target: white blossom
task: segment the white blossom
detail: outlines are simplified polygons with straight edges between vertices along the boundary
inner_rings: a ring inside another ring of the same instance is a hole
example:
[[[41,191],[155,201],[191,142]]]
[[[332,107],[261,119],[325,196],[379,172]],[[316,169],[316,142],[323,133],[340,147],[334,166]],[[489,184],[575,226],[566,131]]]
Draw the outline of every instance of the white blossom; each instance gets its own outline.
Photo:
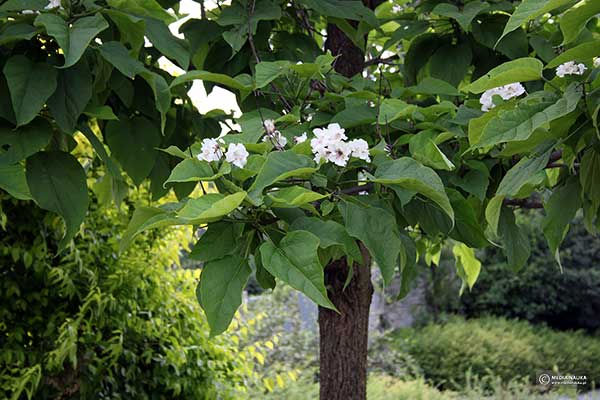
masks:
[[[340,125],[336,123],[331,123],[333,124],[329,124],[327,128],[314,128],[313,132],[317,138],[322,139],[323,143],[331,144],[347,139],[347,136],[345,135],[345,131]]]
[[[201,153],[196,157],[200,160],[210,162],[215,161],[219,161],[223,155],[218,139],[208,138],[202,141]]]
[[[559,65],[556,69],[556,75],[561,78],[567,75],[581,75],[588,69],[583,63],[576,64],[575,61],[570,61]]]
[[[600,68],[600,57],[594,57],[593,60],[593,64],[594,68]]]
[[[496,95],[500,96],[503,100],[508,100],[512,98],[517,97],[525,93],[525,89],[522,84],[517,82],[494,88],[486,91],[481,95],[480,102],[482,111],[486,112],[495,107],[495,105],[493,102],[493,97]]]
[[[294,142],[297,144],[304,143],[307,139],[307,134],[305,131],[303,134],[299,136],[295,136],[294,138]]]
[[[268,132],[262,139],[263,142],[268,142],[266,141],[273,143],[276,147],[281,148],[285,147],[287,143],[287,138],[283,135],[277,129],[270,134]]]
[[[231,163],[239,167],[239,168],[243,168],[246,164],[249,153],[248,152],[243,144],[237,144],[233,143],[229,145],[226,155],[226,161]]]
[[[48,5],[44,8],[47,9],[61,8],[62,10],[61,0],[50,0]]]
[[[276,130],[275,125],[273,120],[268,119],[263,122],[263,125],[267,135],[272,135],[275,131]]]
[[[369,153],[368,143],[362,139],[355,139],[349,142],[348,141],[348,146],[351,152],[351,156],[357,158],[370,162],[371,161]]]
[[[328,146],[327,160],[337,165],[342,167],[346,166],[348,161],[350,157],[351,151],[350,147],[347,142],[339,141]]]

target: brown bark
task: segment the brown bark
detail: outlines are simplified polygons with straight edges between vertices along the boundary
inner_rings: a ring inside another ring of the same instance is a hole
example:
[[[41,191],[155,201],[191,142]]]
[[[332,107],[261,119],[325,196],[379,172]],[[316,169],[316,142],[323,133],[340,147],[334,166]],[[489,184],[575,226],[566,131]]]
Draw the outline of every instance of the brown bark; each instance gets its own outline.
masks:
[[[352,279],[344,291],[343,288],[350,269],[345,259],[332,262],[325,269],[325,281],[329,297],[340,313],[319,307],[320,353],[320,400],[366,400],[368,335],[369,310],[373,291],[370,274],[371,260],[367,250],[361,245],[364,260],[361,265],[354,263]],[[333,68],[339,73],[347,77],[361,74],[365,66],[365,55],[362,49],[356,47],[348,37],[335,24],[328,24],[325,48],[337,57]],[[373,9],[384,0],[362,0],[366,6]],[[356,26],[355,21],[350,21],[351,25]]]
[[[331,263],[325,268],[325,282],[328,288],[329,297],[340,313],[320,307],[318,320],[320,333],[320,400],[366,400],[368,333],[369,312],[373,289],[370,274],[370,257],[363,247],[364,264],[360,265],[355,263],[353,267],[353,276],[348,286],[343,290],[349,268],[345,259],[338,260]]]

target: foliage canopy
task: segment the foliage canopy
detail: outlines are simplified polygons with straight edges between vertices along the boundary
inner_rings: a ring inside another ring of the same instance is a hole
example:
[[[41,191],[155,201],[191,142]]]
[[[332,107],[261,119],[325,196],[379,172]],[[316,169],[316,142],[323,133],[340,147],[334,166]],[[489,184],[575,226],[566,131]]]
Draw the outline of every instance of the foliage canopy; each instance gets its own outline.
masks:
[[[167,26],[180,17],[176,0],[5,1],[0,4],[0,91],[0,141],[0,187],[17,199],[32,199],[41,207],[61,215],[66,225],[59,250],[64,250],[76,234],[88,208],[88,184],[107,202],[119,203],[127,190],[126,178],[138,185],[149,180],[153,199],[159,200],[172,188],[180,201],[137,209],[121,241],[126,244],[144,230],[172,225],[209,225],[197,246],[206,263],[198,296],[215,335],[225,330],[241,301],[241,292],[252,270],[265,288],[283,280],[324,307],[331,307],[323,281],[323,265],[344,256],[361,262],[354,240],[360,240],[376,261],[387,283],[398,272],[406,284],[415,274],[417,256],[436,263],[443,240],[451,239],[464,288],[473,286],[480,269],[473,248],[500,246],[514,270],[525,264],[531,250],[514,218],[515,207],[545,208],[544,234],[559,263],[558,248],[575,213],[582,208],[587,229],[598,230],[600,201],[599,61],[592,57],[600,55],[599,2],[591,0],[455,1],[438,0],[377,2],[326,0],[236,0],[187,20],[179,29],[184,38],[174,36]],[[187,93],[192,81],[202,81],[207,89],[220,85],[235,92],[243,114],[232,131],[219,140],[199,140],[218,137],[232,116],[218,109],[202,115],[195,109]],[[327,24],[336,25],[356,46],[332,56],[324,34]],[[333,68],[355,50],[366,57],[363,74],[344,76]],[[82,135],[96,149],[92,159],[76,159],[72,154],[75,138]],[[88,163],[102,163],[106,174],[97,182],[85,177]],[[176,78],[158,67],[162,56],[185,71]],[[198,196],[194,190],[199,183],[215,192]]]

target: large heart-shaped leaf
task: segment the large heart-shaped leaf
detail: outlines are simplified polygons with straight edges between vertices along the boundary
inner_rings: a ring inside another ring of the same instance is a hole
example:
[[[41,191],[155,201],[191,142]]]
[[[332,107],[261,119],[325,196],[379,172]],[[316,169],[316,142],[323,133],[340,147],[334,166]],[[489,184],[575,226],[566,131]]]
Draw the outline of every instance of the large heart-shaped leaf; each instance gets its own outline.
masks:
[[[465,91],[469,91],[473,93],[481,93],[489,89],[517,82],[523,82],[541,79],[542,75],[543,64],[539,59],[526,57],[506,62],[494,68],[471,84],[464,88]]]
[[[257,204],[262,204],[262,190],[276,182],[292,177],[307,177],[317,170],[313,160],[307,156],[303,155],[297,154],[291,150],[286,151],[271,152],[262,166],[249,190],[248,197]]]
[[[48,121],[42,118],[38,118],[30,123],[15,130],[9,129],[8,127],[0,126],[0,144],[5,150],[0,156],[0,166],[14,164],[32,155],[43,148],[48,145],[52,136],[52,127]]]
[[[26,166],[26,176],[29,189],[33,198],[41,208],[57,213],[64,219],[66,228],[65,233],[59,244],[59,252],[63,250],[67,244],[75,235],[86,214],[88,202],[86,175],[78,161],[70,153],[60,152],[38,152],[27,159]]]
[[[223,257],[223,258],[206,263],[203,267],[197,292],[199,302],[205,313],[210,327],[210,335],[215,336],[225,331],[229,325],[242,301],[242,293],[251,272],[247,259],[236,254]]]
[[[56,80],[57,70],[47,63],[34,63],[24,56],[17,55],[10,58],[6,63],[3,70],[6,77],[16,121],[18,126],[26,124],[32,120],[42,108],[47,100],[56,89],[57,84]]]
[[[83,63],[79,63],[72,67],[58,71],[57,87],[54,93],[48,100],[48,104],[56,122],[63,131],[70,134],[74,132],[79,116],[81,115],[92,96],[92,76],[88,68]]]
[[[391,283],[398,264],[398,258],[402,245],[394,216],[382,208],[374,207],[364,207],[348,202],[340,202],[338,206],[344,220],[346,229],[349,235],[361,241],[366,247],[380,269],[385,283],[387,284]]]
[[[386,161],[379,165],[375,173],[375,181],[389,186],[393,188],[396,185],[402,188],[419,193],[435,202],[452,220],[454,217],[454,213],[444,189],[444,184],[436,173],[431,169],[422,165],[413,159],[408,157],[403,157],[399,159]]]
[[[73,24],[67,24],[67,21],[57,14],[43,13],[38,16],[34,22],[35,26],[45,27],[47,33],[54,38],[61,48],[64,54],[65,60],[63,68],[67,68],[77,63],[92,40],[101,32],[110,26],[100,13],[90,16],[76,19]]]
[[[269,241],[262,244],[260,250],[263,265],[273,276],[285,282],[294,288],[300,291],[320,306],[335,310],[335,307],[328,298],[324,282],[324,275],[323,268],[319,261],[317,251],[319,244],[319,239],[311,233],[306,231],[295,231],[289,233],[276,245]]]
[[[106,141],[113,155],[132,179],[136,185],[139,185],[150,173],[157,157],[157,151],[154,149],[160,145],[160,133],[155,125],[154,125],[147,119],[143,117],[136,117],[130,120],[123,118],[118,121],[111,121],[107,124],[105,132]]]

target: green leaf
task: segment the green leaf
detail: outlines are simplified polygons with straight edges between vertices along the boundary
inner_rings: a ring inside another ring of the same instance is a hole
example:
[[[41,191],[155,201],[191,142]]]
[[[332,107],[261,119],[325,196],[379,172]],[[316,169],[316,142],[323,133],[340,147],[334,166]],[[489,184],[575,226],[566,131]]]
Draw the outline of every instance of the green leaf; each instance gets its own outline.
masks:
[[[458,96],[461,94],[455,88],[446,81],[430,77],[426,77],[420,81],[417,85],[406,88],[407,92],[415,94],[419,94],[434,95],[434,96],[441,95]]]
[[[175,78],[171,83],[170,87],[172,88],[182,84],[190,81],[199,80],[221,84],[227,87],[239,90],[251,90],[252,88],[243,84],[239,81],[227,75],[205,71],[195,70],[186,73]]]
[[[210,327],[210,335],[213,336],[220,334],[226,330],[242,302],[242,292],[251,273],[251,270],[246,259],[238,255],[231,255],[218,260],[208,262],[203,266],[197,293],[199,302],[205,313]]]
[[[354,261],[362,263],[362,256],[355,240],[349,235],[344,226],[334,221],[328,220],[326,221],[316,217],[302,217],[294,220],[290,227],[291,231],[301,230],[310,232],[319,238],[320,242],[320,248],[338,247],[345,253],[348,258],[348,263],[351,265]]]
[[[338,203],[338,207],[345,222],[345,226],[349,235],[361,241],[369,251],[374,260],[380,268],[385,285],[391,283],[398,263],[398,259],[402,244],[400,240],[395,218],[392,214],[381,208],[375,207],[362,207],[352,203],[343,201]]]
[[[112,8],[117,9],[123,12],[145,17],[154,18],[162,21],[167,24],[175,22],[175,18],[170,14],[155,0],[107,0],[108,5]]]
[[[574,219],[577,212],[581,206],[581,198],[579,195],[581,188],[576,177],[571,177],[563,186],[556,188],[550,198],[544,205],[546,214],[542,223],[542,230],[552,254],[553,254],[562,271],[562,265],[560,260],[559,247],[568,232],[570,222]]]
[[[498,42],[509,33],[517,29],[523,24],[536,18],[555,9],[569,4],[575,2],[572,0],[523,0],[515,10],[507,23],[501,36],[498,40]]]
[[[489,242],[486,237],[484,231],[484,226],[481,222],[479,217],[476,213],[475,208],[472,203],[466,199],[457,191],[451,190],[450,195],[451,204],[456,215],[454,227],[448,236],[473,248],[480,248],[488,246]]]
[[[111,107],[105,105],[99,106],[88,105],[83,112],[86,116],[102,120],[118,120],[118,117],[114,113]]]
[[[431,130],[424,130],[415,135],[412,136],[409,141],[409,150],[413,158],[425,165],[437,169],[451,171],[455,169],[454,165],[439,148],[436,144],[435,140],[439,134],[437,131]]]
[[[464,4],[463,8],[459,10],[459,8],[452,4],[444,3],[438,4],[432,11],[432,13],[448,17],[456,20],[465,32],[469,32],[472,20],[480,13],[489,9],[489,4],[485,2],[475,1]]]
[[[26,124],[35,118],[35,117],[55,90],[57,85],[56,80],[57,71],[46,63],[34,63],[24,56],[17,55],[10,58],[6,63],[3,70],[7,80],[13,107],[18,126]]]
[[[88,68],[81,62],[70,68],[61,70],[58,73],[56,90],[48,101],[48,105],[57,124],[64,132],[71,134],[74,132],[78,119],[86,107],[92,96],[92,77]]]
[[[12,130],[4,127],[0,127],[0,146],[6,151],[0,154],[0,166],[4,166],[16,163],[32,155],[47,146],[52,136],[52,127],[48,121],[42,118],[37,118],[30,123],[15,130]]]
[[[197,198],[189,200],[182,209],[177,212],[177,217],[184,219],[190,224],[197,224],[213,222],[218,220],[232,212],[242,203],[246,196],[246,192],[239,192],[226,196],[215,193],[209,193]]]
[[[498,222],[498,233],[502,243],[503,251],[507,258],[508,266],[514,271],[520,270],[526,263],[529,257],[531,249],[529,239],[528,237],[516,223],[513,211],[506,207],[502,207]]]
[[[474,93],[481,93],[489,89],[517,82],[523,82],[542,79],[542,74],[543,64],[540,60],[533,58],[526,57],[506,62],[494,68],[484,75],[463,89]]]
[[[592,202],[592,208],[597,211],[600,206],[600,185],[597,183],[600,182],[600,153],[592,148],[589,148],[584,154],[581,160],[580,171],[580,180],[584,195]]]
[[[462,43],[445,45],[438,48],[432,56],[429,63],[429,71],[432,77],[448,82],[452,87],[454,91],[451,95],[457,96],[455,88],[460,85],[471,66],[473,56],[470,44],[467,41]],[[446,90],[451,91],[448,87]],[[422,82],[418,85],[421,86]]]
[[[43,13],[38,16],[34,22],[34,26],[43,26],[48,34],[55,39],[63,51],[65,62],[62,68],[67,68],[77,63],[92,40],[101,32],[110,26],[100,13],[90,16],[76,19],[74,23],[70,25],[61,17],[55,14]]]
[[[478,141],[470,144],[474,147],[483,147],[506,142],[521,141],[528,139],[533,133],[537,129],[544,126],[554,120],[573,112],[582,96],[581,88],[577,84],[572,84],[566,90],[564,96],[557,101],[552,97],[546,97],[539,100],[526,98],[511,109],[501,111],[486,124]]]
[[[362,125],[368,125],[374,123],[377,117],[377,109],[366,104],[362,104],[358,105],[352,105],[347,107],[343,110],[335,115],[331,120],[332,123],[339,123],[342,127],[347,129]]]
[[[65,233],[58,246],[58,251],[62,252],[68,243],[75,235],[86,214],[88,203],[88,197],[86,175],[80,164],[71,154],[62,152],[38,152],[27,159],[26,166],[26,177],[28,186],[33,198],[41,208],[57,213],[64,219],[66,228]]]
[[[179,66],[185,70],[188,68],[190,59],[190,53],[186,42],[172,35],[167,25],[162,21],[148,17],[145,21],[146,23],[146,34],[152,45],[168,58],[174,60]]]
[[[147,83],[150,87],[154,95],[156,108],[159,112],[161,116],[161,132],[164,132],[166,121],[166,115],[171,106],[171,100],[172,98],[169,86],[162,76],[150,71],[145,70],[139,73],[139,74]]]
[[[119,42],[114,41],[110,41],[102,44],[98,49],[102,57],[120,71],[124,75],[131,79],[133,79],[136,75],[144,70],[144,65],[138,60],[130,55],[129,52],[125,46]]]
[[[211,166],[208,162],[199,160],[195,158],[187,158],[177,164],[171,173],[165,184],[176,182],[186,182],[211,181],[231,172],[231,167],[229,163],[224,163],[220,170],[216,174],[213,170]]]
[[[592,41],[586,42],[576,46],[570,49],[566,50],[559,55],[554,58],[547,64],[546,69],[550,68],[554,68],[566,62],[571,61],[581,62],[588,63],[597,55],[597,52],[600,47],[600,40],[594,40]]]
[[[0,6],[0,12],[9,11],[37,10],[43,10],[48,4],[48,0],[8,0]]]
[[[462,243],[458,243],[453,246],[453,253],[456,261],[456,265],[458,276],[463,280],[463,284],[459,292],[462,294],[466,285],[470,290],[475,283],[481,270],[481,262],[476,257],[473,249]]]
[[[0,30],[0,45],[4,45],[23,40],[29,40],[38,33],[37,29],[29,24],[19,23],[5,23],[4,28]]]
[[[136,117],[132,119],[127,119],[123,118],[118,121],[109,121],[105,130],[105,135],[106,141],[113,155],[132,179],[137,186],[149,175],[151,171],[157,156],[155,148],[159,146],[160,142],[160,133],[156,127],[147,119],[143,117]]]
[[[187,222],[176,218],[175,213],[167,211],[166,206],[171,206],[168,204],[162,207],[164,208],[152,207],[136,207],[136,208],[126,230],[123,235],[119,243],[119,252],[122,253],[129,246],[131,242],[136,236],[144,231],[149,229],[168,226],[185,224]]]
[[[275,288],[276,284],[275,278],[265,269],[262,263],[262,259],[258,251],[252,258],[254,262],[255,269],[255,277],[258,282],[262,288],[266,290]]]
[[[107,14],[117,27],[120,35],[119,39],[121,43],[128,45],[131,50],[133,55],[137,56],[141,48],[145,42],[145,23],[144,19],[133,16],[133,15],[121,12],[114,9],[106,9],[102,11],[106,16]]]
[[[592,18],[600,14],[600,3],[596,0],[585,0],[580,2],[575,6],[566,11],[560,19],[560,28],[563,34],[563,44],[567,44],[572,42],[577,39],[577,38],[583,30],[588,21]]]
[[[286,73],[290,64],[289,61],[282,60],[280,61],[266,62],[268,61],[261,62],[256,65],[255,76],[255,88],[258,89],[263,88],[276,79],[280,76]]]
[[[359,21],[363,21],[376,28],[379,24],[372,10],[364,6],[364,4],[360,1],[327,0],[300,0],[299,3],[315,11],[322,16]]]
[[[337,310],[328,298],[324,282],[324,272],[318,258],[317,250],[319,246],[319,239],[311,233],[304,231],[294,231],[289,233],[276,245],[270,241],[265,242],[259,247],[263,266],[275,277],[285,282],[303,293],[321,307]]]
[[[399,159],[386,161],[379,165],[375,173],[375,182],[381,183],[390,186],[397,185],[402,188],[419,193],[435,202],[453,221],[454,213],[444,189],[444,184],[436,173],[431,169],[422,165],[411,158],[407,157],[403,157]]]
[[[20,200],[30,200],[32,199],[26,179],[24,167],[18,163],[13,165],[0,165],[0,189],[4,190],[13,197]]]
[[[232,254],[238,249],[240,245],[239,241],[244,225],[227,222],[217,222],[209,225],[191,250],[189,257],[194,260],[204,262],[213,261]]]
[[[492,231],[493,235],[499,235],[499,222],[503,204],[504,200],[504,196],[495,196],[489,201],[485,211],[486,220]]]
[[[296,154],[292,150],[269,153],[266,159],[249,190],[248,197],[258,205],[262,203],[262,193],[264,189],[276,182],[292,177],[308,177],[317,170],[313,160],[307,156]]]
[[[323,194],[315,192],[300,186],[291,186],[268,192],[268,196],[273,202],[272,207],[289,208],[295,208],[324,198],[329,196],[329,194]]]
[[[508,197],[517,195],[523,187],[525,185],[536,175],[542,173],[548,162],[552,149],[550,146],[542,155],[535,155],[528,157],[524,157],[507,172],[500,183],[497,190],[496,195]]]

